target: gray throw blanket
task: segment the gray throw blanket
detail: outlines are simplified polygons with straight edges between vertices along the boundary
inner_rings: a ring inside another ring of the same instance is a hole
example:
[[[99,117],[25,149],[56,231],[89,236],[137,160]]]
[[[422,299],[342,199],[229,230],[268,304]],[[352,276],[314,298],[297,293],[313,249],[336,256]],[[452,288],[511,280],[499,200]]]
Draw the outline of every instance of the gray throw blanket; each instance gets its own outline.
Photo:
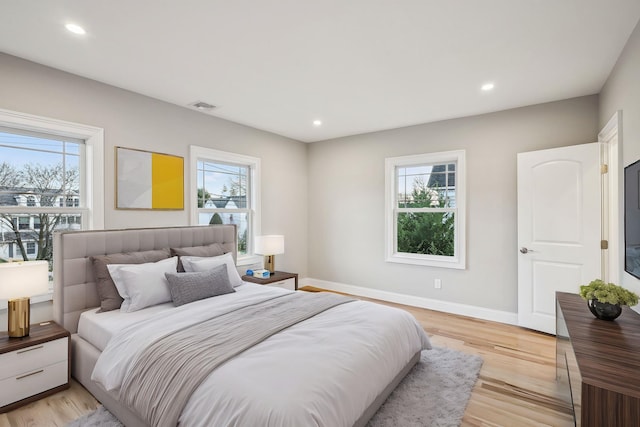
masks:
[[[176,426],[180,415],[192,393],[213,370],[221,364],[278,332],[338,305],[355,300],[337,294],[296,292],[276,297],[217,316],[159,339],[146,348],[134,361],[125,378],[120,391],[120,400],[141,415],[150,426]]]

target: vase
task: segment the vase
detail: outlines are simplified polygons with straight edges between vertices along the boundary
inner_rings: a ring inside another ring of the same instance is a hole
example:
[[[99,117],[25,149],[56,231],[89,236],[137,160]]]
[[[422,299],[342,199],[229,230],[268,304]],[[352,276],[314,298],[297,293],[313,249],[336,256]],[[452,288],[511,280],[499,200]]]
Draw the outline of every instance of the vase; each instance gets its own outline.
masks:
[[[595,299],[590,299],[592,300],[588,300],[588,306],[590,310],[598,319],[607,320],[613,320],[617,318],[622,312],[622,307],[618,304],[603,303]]]

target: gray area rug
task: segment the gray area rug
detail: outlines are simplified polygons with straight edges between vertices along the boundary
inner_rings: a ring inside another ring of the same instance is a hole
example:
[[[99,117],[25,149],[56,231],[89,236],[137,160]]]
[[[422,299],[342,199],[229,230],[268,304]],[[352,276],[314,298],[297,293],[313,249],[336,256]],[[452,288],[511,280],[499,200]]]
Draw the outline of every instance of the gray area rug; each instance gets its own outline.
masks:
[[[473,388],[477,380],[483,361],[481,357],[445,348],[435,347],[431,350],[422,352],[421,359],[392,393],[370,421],[366,427],[459,427]]]
[[[394,391],[370,421],[366,427],[456,427],[460,425],[473,387],[477,379],[483,362],[481,357],[435,346],[433,350],[422,352],[421,359]],[[96,410],[70,423],[66,427],[122,427],[121,423],[106,409],[101,406]]]

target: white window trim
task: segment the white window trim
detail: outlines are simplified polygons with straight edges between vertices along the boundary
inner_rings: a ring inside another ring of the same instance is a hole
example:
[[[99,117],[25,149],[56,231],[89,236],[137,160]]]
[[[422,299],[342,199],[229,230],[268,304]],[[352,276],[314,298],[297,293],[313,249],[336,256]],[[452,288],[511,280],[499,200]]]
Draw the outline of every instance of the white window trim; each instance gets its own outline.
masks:
[[[452,151],[385,158],[385,260],[389,262],[427,266],[460,269],[466,269],[466,173],[465,150]],[[456,203],[454,257],[401,253],[397,252],[397,224],[395,216],[395,209],[397,205],[396,176],[396,167],[403,166],[436,163],[446,163],[449,162],[456,162]]]
[[[90,192],[84,191],[85,197],[85,209],[83,213],[83,221],[86,225],[86,229],[91,229],[95,230],[104,229],[104,129],[92,126],[8,110],[0,109],[0,126],[36,132],[47,133],[62,136],[68,136],[84,140],[85,158],[84,172],[81,178],[81,184],[83,189],[91,188]],[[49,293],[31,298],[31,304],[52,300],[52,290]],[[6,301],[0,304],[0,310],[6,309]],[[19,208],[22,213],[27,211],[23,208]],[[74,213],[80,209],[73,209]],[[87,215],[88,210],[91,214]]]
[[[190,145],[190,199],[189,208],[191,225],[198,225],[197,190],[197,162],[199,158],[250,166],[251,182],[251,206],[253,211],[250,215],[252,220],[249,231],[252,235],[247,248],[247,254],[238,257],[237,265],[249,265],[263,259],[253,254],[253,236],[260,235],[261,227],[261,217],[260,213],[261,199],[260,181],[261,173],[261,159],[255,157],[228,152],[194,145]]]
[[[86,221],[86,226],[82,229],[104,230],[104,130],[97,127],[7,110],[0,109],[0,126],[13,128],[36,132],[47,133],[62,136],[67,136],[84,140],[85,162],[84,172],[81,178],[82,191],[85,195],[85,209],[92,213],[88,215],[83,215],[83,221]],[[75,212],[82,210],[76,208],[69,210]],[[83,189],[91,189],[91,191],[83,191]]]

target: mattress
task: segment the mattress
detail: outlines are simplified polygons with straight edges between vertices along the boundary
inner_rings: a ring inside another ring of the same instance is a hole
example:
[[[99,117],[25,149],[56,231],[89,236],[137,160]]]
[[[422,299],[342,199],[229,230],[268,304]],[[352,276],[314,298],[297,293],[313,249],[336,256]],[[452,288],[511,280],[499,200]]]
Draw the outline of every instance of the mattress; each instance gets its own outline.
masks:
[[[82,313],[78,325],[78,335],[101,351],[105,349],[111,337],[119,331],[132,325],[140,324],[154,317],[159,313],[168,313],[176,308],[172,302],[168,302],[125,314],[119,310],[103,312],[98,312],[99,308],[95,308]],[[243,281],[243,285],[235,288],[237,294],[240,291],[240,295],[260,291],[263,286]],[[279,288],[274,288],[276,292],[288,292]],[[196,304],[199,302],[195,302],[191,304]]]
[[[179,424],[193,426],[230,425],[298,426],[303,425],[352,426],[385,388],[420,350],[431,348],[422,328],[410,314],[402,310],[365,301],[355,301],[335,307],[291,327],[263,341],[220,366],[196,389],[181,416]],[[198,317],[202,311],[228,310],[232,306],[272,292],[292,292],[283,289],[246,283],[236,288],[236,292],[177,307],[152,307],[133,317],[120,313],[101,318],[106,313],[87,313],[81,321],[83,338],[99,344],[110,341],[95,367],[92,378],[116,398],[127,367],[144,341],[151,341],[173,329],[185,327],[192,317]]]

